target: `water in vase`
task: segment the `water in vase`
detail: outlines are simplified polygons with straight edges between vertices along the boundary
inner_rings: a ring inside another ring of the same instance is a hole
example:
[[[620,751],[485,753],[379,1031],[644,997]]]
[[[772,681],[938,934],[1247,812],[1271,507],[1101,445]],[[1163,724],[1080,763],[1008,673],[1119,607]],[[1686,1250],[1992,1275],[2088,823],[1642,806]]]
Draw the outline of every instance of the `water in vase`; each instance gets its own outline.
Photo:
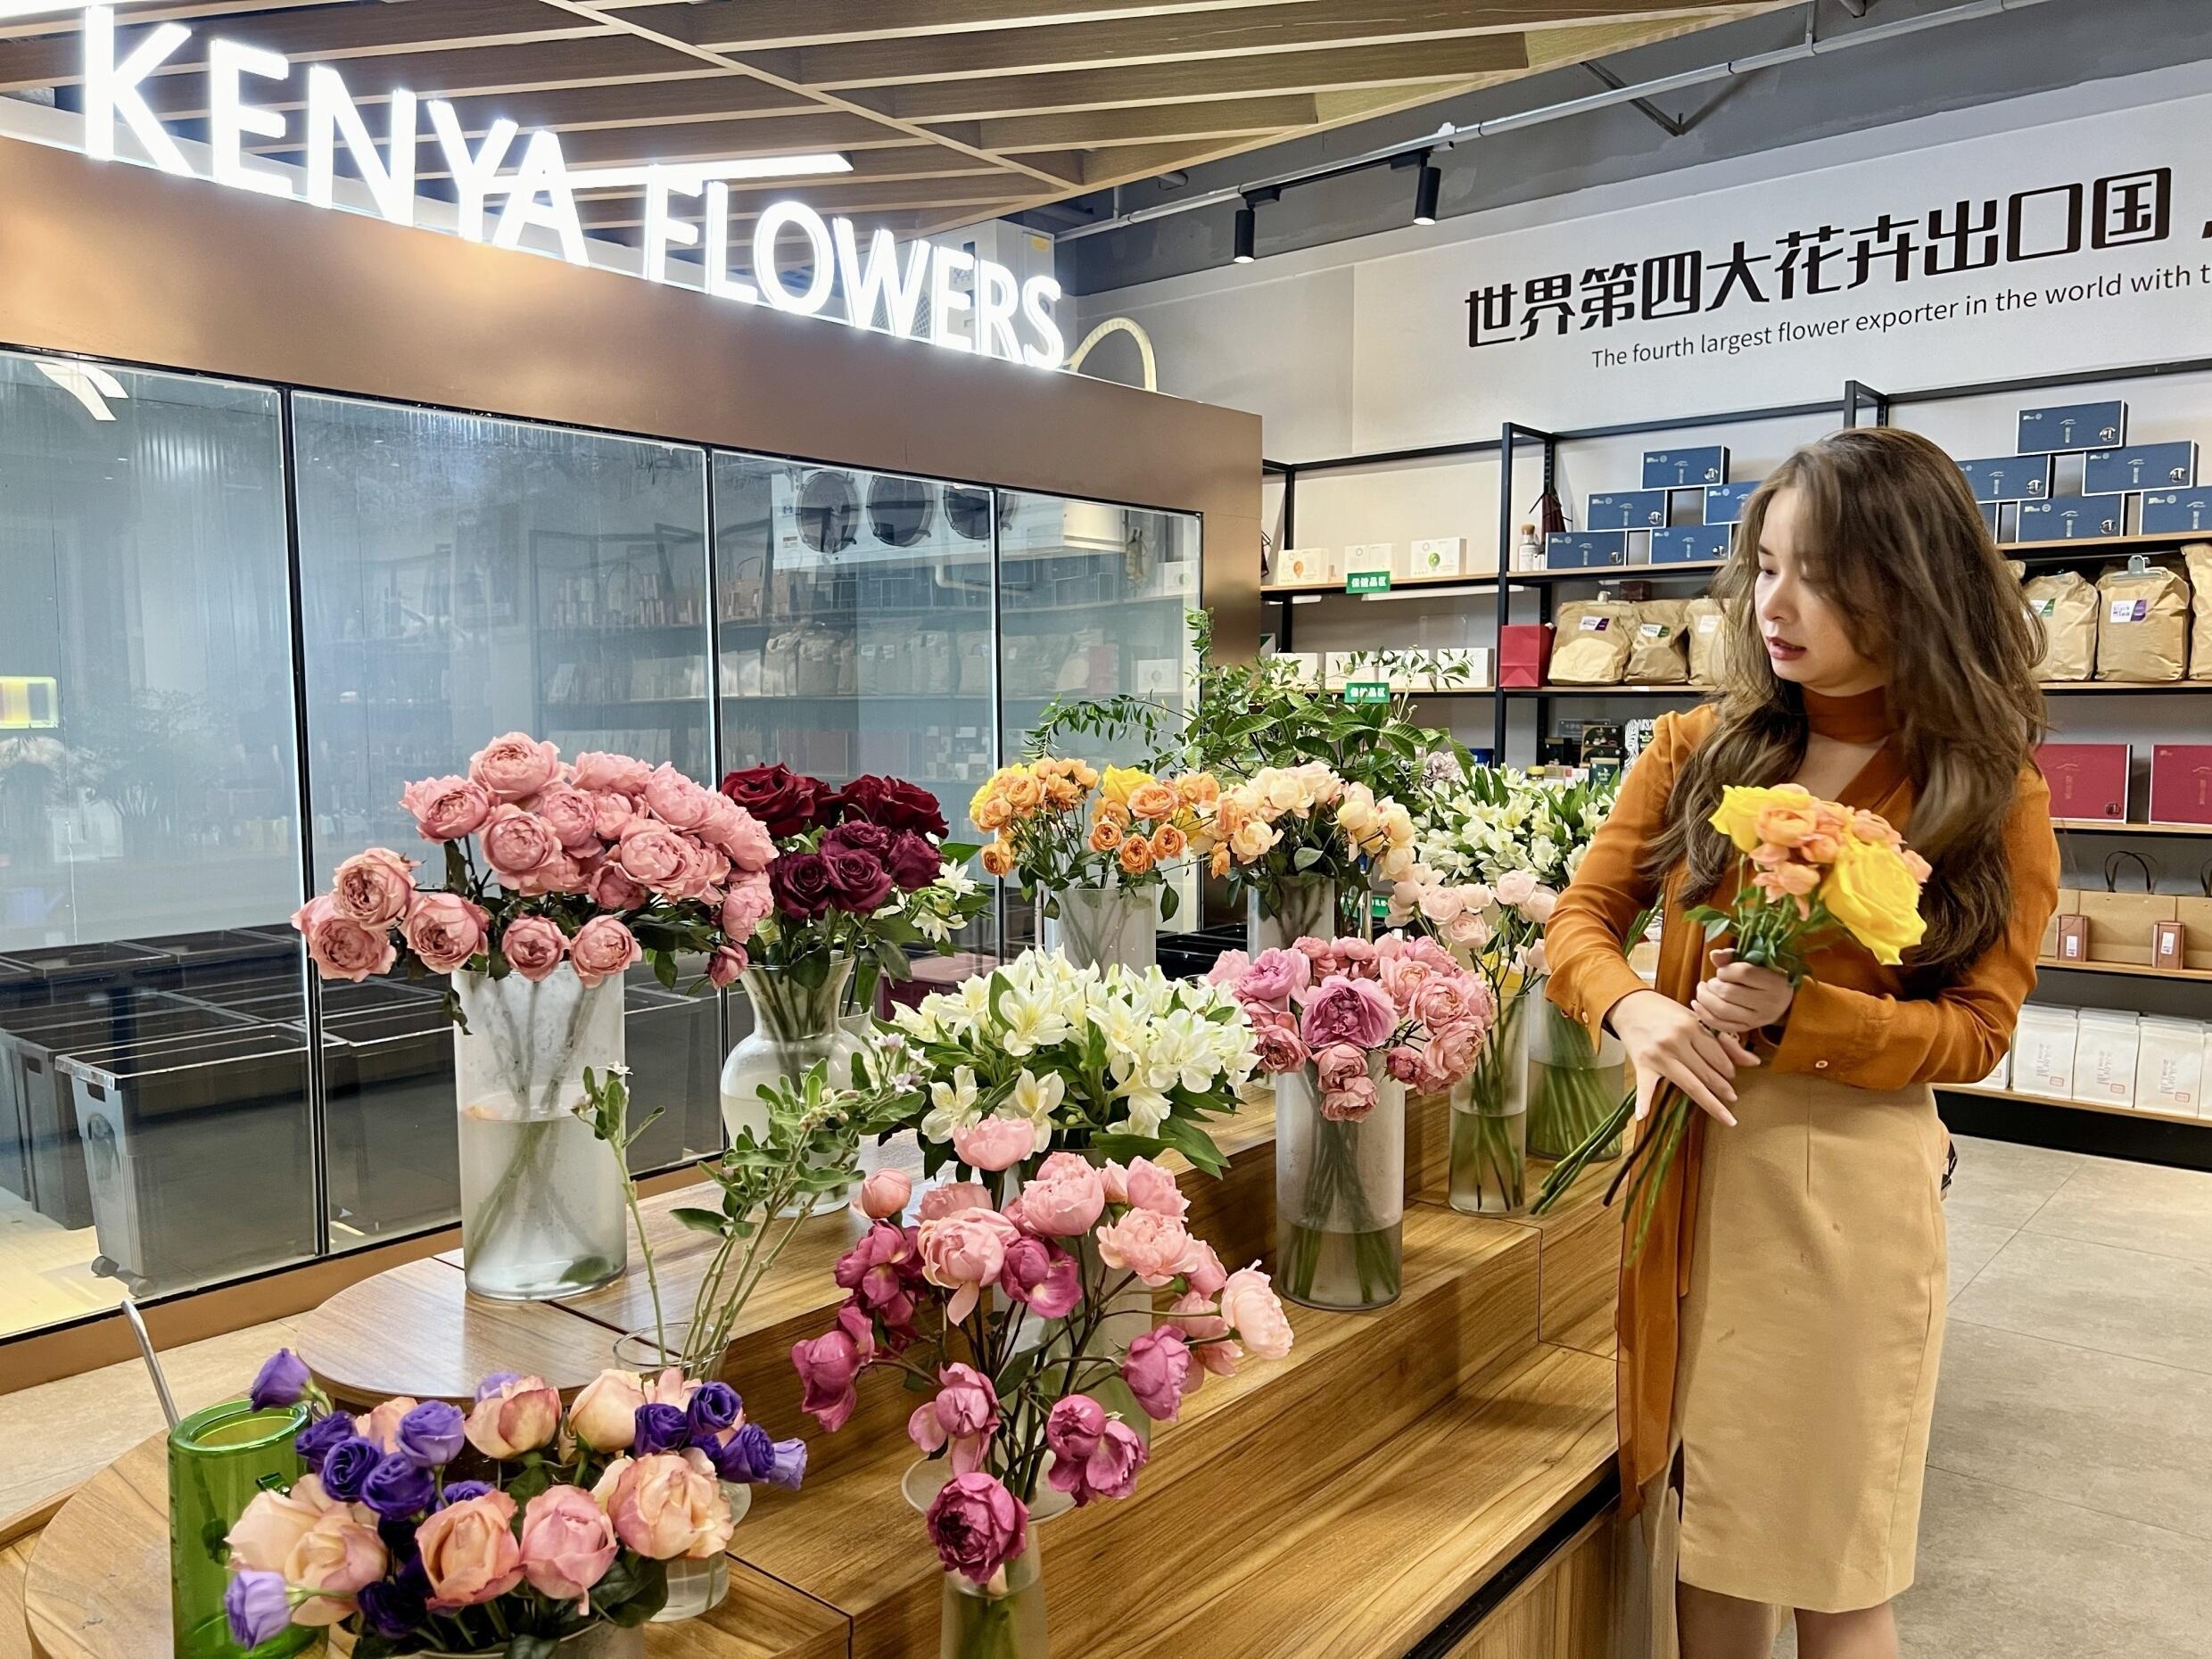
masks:
[[[477,1105],[464,1105],[458,1118],[466,1275],[471,1292],[499,1300],[528,1300],[572,1294],[607,1282],[621,1273],[626,1261],[627,1226],[621,1186],[607,1150],[585,1122],[569,1114],[521,1120]]]

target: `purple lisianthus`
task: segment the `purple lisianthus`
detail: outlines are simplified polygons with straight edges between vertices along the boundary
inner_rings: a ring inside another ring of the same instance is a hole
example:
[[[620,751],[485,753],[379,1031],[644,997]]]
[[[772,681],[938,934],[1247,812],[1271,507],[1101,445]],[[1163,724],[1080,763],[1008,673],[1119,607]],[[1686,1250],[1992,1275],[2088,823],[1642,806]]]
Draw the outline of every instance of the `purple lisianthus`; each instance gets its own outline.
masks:
[[[486,1482],[475,1481],[463,1481],[447,1484],[439,1497],[437,1507],[442,1509],[475,1498],[484,1496],[494,1489]]]
[[[429,1509],[437,1496],[433,1473],[402,1452],[385,1456],[370,1472],[361,1486],[361,1501],[380,1516],[397,1519],[411,1516]]]
[[[311,1383],[311,1375],[306,1366],[290,1349],[280,1349],[263,1363],[250,1389],[250,1402],[256,1410],[297,1404]]]
[[[357,1602],[365,1623],[377,1634],[397,1641],[416,1631],[428,1615],[424,1593],[404,1577],[376,1581],[363,1587],[357,1594]]]
[[[251,1648],[270,1640],[291,1626],[291,1601],[283,1574],[274,1572],[246,1570],[233,1577],[225,1593],[224,1605],[231,1633],[241,1647]]]
[[[400,1566],[417,1558],[419,1553],[417,1539],[417,1524],[410,1517],[379,1517],[376,1527],[379,1539],[395,1566]]]
[[[768,1432],[757,1424],[748,1423],[739,1428],[728,1440],[712,1449],[721,1480],[734,1484],[750,1484],[765,1480],[772,1465],[774,1448]]]
[[[354,1435],[352,1417],[343,1412],[334,1412],[316,1420],[295,1437],[295,1450],[310,1467],[318,1469],[331,1449]]]
[[[441,1466],[456,1457],[465,1444],[465,1419],[457,1407],[444,1401],[429,1401],[416,1407],[402,1417],[397,1432],[398,1450],[424,1468]]]
[[[355,1434],[342,1440],[326,1453],[321,1467],[322,1484],[330,1496],[347,1503],[359,1499],[366,1482],[385,1455],[378,1443]]]
[[[742,1399],[728,1383],[719,1381],[705,1382],[693,1395],[687,1410],[689,1440],[695,1444],[702,1444],[736,1423],[742,1413]]]
[[[503,1371],[488,1374],[480,1381],[475,1398],[479,1402],[498,1392],[499,1389],[508,1383],[522,1380],[519,1373],[509,1371]]]
[[[770,1466],[764,1477],[767,1483],[792,1490],[800,1489],[807,1466],[807,1449],[805,1440],[796,1437],[774,1442]]]
[[[681,1449],[687,1443],[689,1425],[684,1409],[671,1404],[654,1402],[639,1407],[635,1414],[635,1435],[631,1452],[638,1457]]]

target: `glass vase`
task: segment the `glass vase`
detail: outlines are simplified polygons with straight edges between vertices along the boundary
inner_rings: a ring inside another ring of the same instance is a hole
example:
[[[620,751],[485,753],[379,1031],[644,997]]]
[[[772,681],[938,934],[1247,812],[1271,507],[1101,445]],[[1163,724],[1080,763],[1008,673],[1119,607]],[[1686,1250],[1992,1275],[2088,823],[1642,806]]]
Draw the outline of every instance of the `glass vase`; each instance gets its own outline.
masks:
[[[1518,1212],[1525,1204],[1528,1114],[1527,1028],[1531,995],[1525,988],[1508,995],[1473,1070],[1452,1092],[1450,1105],[1449,1201],[1453,1209],[1473,1214],[1507,1215]]]
[[[706,1358],[689,1355],[689,1321],[669,1320],[662,1329],[648,1327],[623,1333],[613,1346],[616,1366],[649,1379],[672,1366],[702,1381],[720,1376],[721,1354]],[[665,1562],[666,1602],[649,1622],[665,1623],[699,1618],[726,1599],[730,1584],[728,1554],[723,1552],[706,1560],[678,1559]],[[734,1523],[741,1523],[749,1512],[753,1496],[749,1484],[720,1482],[722,1496],[730,1506]]]
[[[555,1659],[645,1659],[645,1626],[623,1627],[602,1622],[555,1641],[550,1651]],[[419,1650],[423,1659],[501,1659],[509,1650],[509,1643],[503,1638],[491,1647],[475,1649],[429,1648]]]
[[[1049,896],[1040,918],[1039,938],[1043,949],[1056,951],[1076,967],[1118,965],[1140,971],[1156,964],[1160,910],[1158,887],[1110,887],[1070,888]]]
[[[1528,1031],[1528,1151],[1536,1156],[1558,1159],[1579,1148],[1618,1106],[1629,1087],[1623,1044],[1609,1032],[1594,1043],[1589,1029],[1540,996]],[[1603,1160],[1619,1156],[1623,1138],[1617,1135],[1594,1155]]]
[[[1330,940],[1338,936],[1339,894],[1336,882],[1320,878],[1291,878],[1264,891],[1256,887],[1248,896],[1248,952],[1254,956],[1269,948],[1286,948],[1304,936]]]
[[[230,1578],[227,1535],[254,1496],[267,1486],[286,1487],[305,1471],[293,1441],[310,1419],[302,1406],[257,1410],[244,1399],[212,1405],[181,1420],[169,1435],[169,1506],[174,1654],[180,1659],[277,1659],[317,1644],[324,1634],[319,1629],[293,1625],[252,1650],[242,1648],[232,1638],[223,1602]]]
[[[463,1252],[468,1292],[499,1300],[539,1300],[575,1294],[614,1280],[626,1267],[629,1230],[621,1179],[613,1154],[574,1110],[585,1102],[583,1072],[611,1070],[625,1061],[623,985],[616,977],[588,988],[565,962],[542,980],[459,972],[452,980],[466,1025],[455,1034]]]
[[[755,963],[739,979],[754,1010],[752,1029],[726,1057],[720,1081],[722,1111],[731,1138],[746,1129],[764,1144],[769,1131],[769,1111],[758,1091],[764,1083],[788,1087],[818,1062],[828,1061],[828,1080],[833,1087],[849,1084],[851,1058],[861,1048],[861,1039],[843,1023],[845,1000],[854,965],[850,957],[831,957],[819,984],[807,984],[805,978],[821,970],[814,963],[795,968]],[[845,1208],[850,1188],[841,1187],[820,1195],[812,1204],[812,1214],[829,1214]]]
[[[1036,1490],[1028,1502],[1027,1548],[986,1584],[979,1585],[959,1572],[945,1572],[941,1593],[939,1659],[1050,1659],[1046,1597],[1041,1548],[1044,1523],[1069,1509],[1072,1499],[1044,1483],[1051,1460],[1048,1453],[1036,1478]],[[948,1462],[940,1457],[910,1465],[901,1487],[911,1506],[924,1515],[951,1474]]]
[[[1406,1144],[1405,1086],[1386,1075],[1379,1053],[1370,1057],[1369,1074],[1376,1102],[1363,1118],[1333,1118],[1324,1114],[1316,1072],[1310,1065],[1275,1077],[1276,1119],[1277,1291],[1303,1306],[1354,1311],[1382,1307],[1397,1299],[1401,1286]]]

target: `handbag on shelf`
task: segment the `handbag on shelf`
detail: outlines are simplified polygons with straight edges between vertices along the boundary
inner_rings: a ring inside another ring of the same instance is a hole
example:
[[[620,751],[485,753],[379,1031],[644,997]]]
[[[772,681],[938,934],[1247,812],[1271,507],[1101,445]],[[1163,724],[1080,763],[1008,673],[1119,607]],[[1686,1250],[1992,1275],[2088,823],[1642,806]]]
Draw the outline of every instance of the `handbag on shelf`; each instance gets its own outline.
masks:
[[[2156,892],[2156,875],[2149,860],[2139,853],[2123,849],[2109,854],[2103,867],[2105,889],[2083,889],[2077,896],[2079,912],[2087,923],[2089,962],[2148,967],[2153,962],[2153,924],[2177,920],[2177,897]],[[2142,893],[2118,890],[2123,871],[2132,863],[2140,872],[2144,886]]]

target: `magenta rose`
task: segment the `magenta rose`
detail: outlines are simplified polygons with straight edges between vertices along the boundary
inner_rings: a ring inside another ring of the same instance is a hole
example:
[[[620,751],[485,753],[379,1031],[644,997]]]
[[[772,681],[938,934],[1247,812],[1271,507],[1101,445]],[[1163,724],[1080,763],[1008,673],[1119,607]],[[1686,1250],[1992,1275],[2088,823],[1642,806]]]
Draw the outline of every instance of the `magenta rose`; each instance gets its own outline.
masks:
[[[955,1363],[940,1371],[940,1389],[934,1399],[918,1407],[909,1417],[909,1438],[929,1457],[949,1446],[949,1461],[955,1475],[968,1473],[981,1467],[986,1448],[998,1425],[999,1401],[990,1380],[967,1365]]]
[[[894,831],[904,831],[943,838],[950,830],[935,797],[928,791],[906,780],[871,773],[854,779],[835,798],[848,819],[861,819]]]
[[[592,869],[584,890],[595,904],[608,912],[627,912],[642,906],[650,897],[648,891],[626,874],[619,863],[611,859]]]
[[[609,978],[618,976],[640,959],[642,953],[636,937],[623,922],[611,916],[597,916],[584,924],[569,945],[569,959],[585,986],[595,986]]]
[[[1385,1044],[1399,1023],[1398,1011],[1387,994],[1373,980],[1350,978],[1340,973],[1325,979],[1307,998],[1301,1014],[1301,1034],[1310,1049],[1318,1050],[1346,1044],[1363,1049],[1374,1049]],[[1340,949],[1357,941],[1338,941]]]
[[[374,846],[343,862],[334,872],[331,899],[335,913],[371,927],[389,927],[407,916],[415,893],[412,873],[417,863],[388,849]]]
[[[561,846],[571,853],[597,852],[600,838],[598,829],[598,798],[568,785],[556,783],[539,792],[530,802],[529,810],[547,825]]]
[[[860,1308],[848,1305],[839,1312],[836,1326],[822,1337],[796,1343],[791,1356],[803,1384],[802,1409],[816,1416],[825,1432],[836,1432],[850,1417],[857,1403],[855,1379],[875,1357],[872,1323]]]
[[[644,793],[644,805],[666,824],[680,830],[693,830],[706,823],[714,813],[714,795],[670,763],[663,763],[651,773]]]
[[[337,913],[329,896],[321,895],[302,906],[293,917],[293,925],[303,935],[310,957],[323,978],[358,982],[389,970],[398,955],[388,929],[371,927]]]
[[[943,862],[938,846],[912,831],[902,831],[894,838],[886,862],[893,879],[902,890],[912,892],[928,887],[937,879]]]
[[[1039,1238],[1025,1235],[1006,1246],[999,1280],[1000,1287],[1046,1319],[1064,1318],[1071,1312],[1082,1295],[1077,1259]]]
[[[611,856],[631,879],[648,888],[661,892],[681,880],[690,869],[691,851],[681,834],[652,820],[639,816],[625,826]]]
[[[893,878],[882,859],[871,853],[855,850],[823,854],[827,868],[831,903],[838,909],[853,914],[870,915],[881,907],[895,890]]]
[[[1240,1000],[1255,1000],[1280,1006],[1295,993],[1306,989],[1310,980],[1311,963],[1298,951],[1278,948],[1263,951],[1244,971],[1234,988]]]
[[[1090,1396],[1074,1392],[1056,1401],[1048,1414],[1045,1430],[1046,1442],[1057,1461],[1079,1464],[1087,1459],[1098,1445],[1109,1420],[1107,1412]]]
[[[533,982],[543,981],[557,969],[568,952],[568,941],[556,922],[545,917],[526,916],[509,922],[499,940],[499,948],[516,972]]]
[[[781,838],[821,826],[835,817],[831,791],[819,780],[796,772],[780,763],[730,772],[722,780],[721,793],[763,823],[772,837]]]
[[[1139,1335],[1130,1345],[1122,1365],[1121,1376],[1146,1416],[1159,1421],[1174,1422],[1187,1387],[1191,1366],[1190,1348],[1180,1332],[1171,1325],[1162,1325]]]
[[[1150,1456],[1143,1441],[1127,1424],[1109,1417],[1090,1456],[1082,1461],[1063,1463],[1056,1459],[1047,1480],[1054,1489],[1070,1494],[1079,1507],[1099,1498],[1118,1499],[1128,1497],[1134,1490],[1136,1475]]]
[[[401,929],[409,945],[433,972],[455,972],[487,946],[489,915],[480,906],[455,893],[440,891],[417,894]]]
[[[564,850],[557,835],[544,821],[510,804],[498,807],[480,834],[486,856],[503,886],[514,887],[519,878],[526,878],[561,856]]]
[[[416,818],[421,838],[434,842],[453,841],[474,832],[488,820],[494,804],[489,790],[467,778],[451,775],[409,783],[401,796],[401,805]]]
[[[1409,1044],[1399,1043],[1388,1050],[1385,1059],[1386,1070],[1392,1078],[1402,1084],[1413,1085],[1418,1081],[1422,1071],[1422,1051]]]
[[[652,769],[644,762],[627,755],[587,750],[575,756],[574,784],[580,789],[595,793],[613,793],[633,798],[644,795]]]
[[[793,920],[811,921],[822,916],[832,904],[832,884],[829,861],[819,853],[795,853],[780,856],[769,869],[772,889],[780,914]]]
[[[492,741],[471,758],[469,776],[499,800],[511,802],[539,792],[559,775],[558,750],[553,743],[537,741],[521,732],[511,732]]]
[[[716,948],[708,961],[706,973],[709,981],[720,988],[735,983],[749,968],[749,957],[741,945],[727,944]]]
[[[958,1572],[981,1586],[1027,1549],[1028,1508],[995,1478],[978,1471],[955,1476],[939,1493],[925,1515],[926,1528],[946,1571]]]

